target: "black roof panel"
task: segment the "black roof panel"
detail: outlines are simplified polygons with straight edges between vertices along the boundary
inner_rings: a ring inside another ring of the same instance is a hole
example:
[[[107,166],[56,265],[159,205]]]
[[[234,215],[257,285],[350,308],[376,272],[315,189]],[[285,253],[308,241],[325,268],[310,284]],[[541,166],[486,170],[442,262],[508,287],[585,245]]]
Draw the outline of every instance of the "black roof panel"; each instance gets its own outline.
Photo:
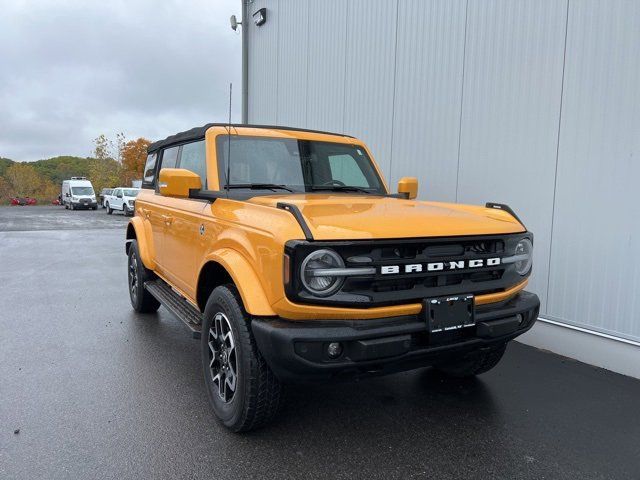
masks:
[[[157,141],[149,145],[147,149],[147,153],[152,153],[162,148],[198,140],[204,139],[206,131],[210,128],[217,126],[226,127],[230,124],[223,123],[209,123],[201,127],[196,127],[189,130],[172,135],[162,140]],[[297,131],[324,134],[341,136],[351,138],[355,138],[348,135],[323,131],[300,128],[270,125],[235,124],[230,125],[235,128],[257,128],[282,130]]]

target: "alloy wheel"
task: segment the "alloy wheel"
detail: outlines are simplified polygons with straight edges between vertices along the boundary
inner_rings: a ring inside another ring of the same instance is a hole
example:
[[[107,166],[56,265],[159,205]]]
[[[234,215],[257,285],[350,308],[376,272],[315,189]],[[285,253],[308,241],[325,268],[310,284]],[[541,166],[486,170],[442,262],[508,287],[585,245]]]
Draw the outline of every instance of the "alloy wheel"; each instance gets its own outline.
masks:
[[[131,296],[135,303],[137,298],[138,276],[137,262],[136,253],[132,252],[130,257],[129,264],[129,287]]]
[[[235,348],[235,342],[229,321],[224,313],[218,311],[215,315],[211,326],[208,333],[209,361],[209,365],[212,382],[217,388],[218,394],[222,401],[226,403],[230,402],[233,398],[236,391],[237,383],[237,360]]]

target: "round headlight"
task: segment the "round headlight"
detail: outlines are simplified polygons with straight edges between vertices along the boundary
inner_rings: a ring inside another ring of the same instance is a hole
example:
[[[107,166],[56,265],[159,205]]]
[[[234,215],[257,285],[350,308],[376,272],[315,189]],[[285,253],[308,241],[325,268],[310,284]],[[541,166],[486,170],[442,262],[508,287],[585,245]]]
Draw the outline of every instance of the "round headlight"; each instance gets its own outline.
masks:
[[[330,295],[340,288],[345,277],[337,276],[332,276],[330,271],[326,271],[327,269],[344,268],[344,263],[341,257],[335,251],[327,249],[320,249],[309,254],[302,263],[300,272],[301,280],[305,289],[314,295],[325,297]]]
[[[517,260],[514,262],[517,273],[521,275],[526,275],[530,271],[532,264],[532,254],[533,246],[531,240],[527,238],[523,238],[525,239],[520,240],[516,246],[514,254]]]

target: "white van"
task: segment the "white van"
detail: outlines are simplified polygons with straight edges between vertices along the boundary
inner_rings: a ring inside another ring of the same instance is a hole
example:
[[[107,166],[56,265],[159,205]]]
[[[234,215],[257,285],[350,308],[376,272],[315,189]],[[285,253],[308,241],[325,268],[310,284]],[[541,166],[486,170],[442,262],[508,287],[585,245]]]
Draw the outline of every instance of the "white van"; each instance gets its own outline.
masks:
[[[73,177],[68,180],[64,180],[62,186],[61,201],[65,208],[74,210],[80,208],[90,208],[96,211],[97,207],[97,203],[95,193],[91,182],[86,179],[86,177]]]

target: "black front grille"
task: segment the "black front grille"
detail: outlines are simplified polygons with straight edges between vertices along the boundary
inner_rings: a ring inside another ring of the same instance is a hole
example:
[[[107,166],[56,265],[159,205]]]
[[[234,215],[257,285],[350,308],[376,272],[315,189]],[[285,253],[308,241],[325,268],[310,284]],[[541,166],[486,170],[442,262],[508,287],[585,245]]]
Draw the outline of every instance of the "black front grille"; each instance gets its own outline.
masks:
[[[477,295],[502,291],[524,280],[515,270],[513,264],[486,265],[489,259],[502,258],[512,255],[516,244],[525,234],[510,235],[399,240],[385,240],[342,242],[293,242],[286,247],[292,261],[291,283],[286,290],[289,298],[295,302],[366,307],[400,304],[435,297],[465,293]],[[354,277],[347,277],[341,289],[332,296],[320,299],[305,291],[300,284],[298,267],[306,255],[316,248],[332,248],[340,254],[348,268],[368,266],[375,268],[376,274]],[[427,265],[437,266],[441,263],[446,267],[442,270],[427,271]],[[405,272],[409,265],[421,265],[422,271]],[[383,267],[398,268],[398,273],[382,274]],[[471,268],[469,262],[482,260],[483,266]],[[451,262],[456,262],[456,268],[450,269]]]

